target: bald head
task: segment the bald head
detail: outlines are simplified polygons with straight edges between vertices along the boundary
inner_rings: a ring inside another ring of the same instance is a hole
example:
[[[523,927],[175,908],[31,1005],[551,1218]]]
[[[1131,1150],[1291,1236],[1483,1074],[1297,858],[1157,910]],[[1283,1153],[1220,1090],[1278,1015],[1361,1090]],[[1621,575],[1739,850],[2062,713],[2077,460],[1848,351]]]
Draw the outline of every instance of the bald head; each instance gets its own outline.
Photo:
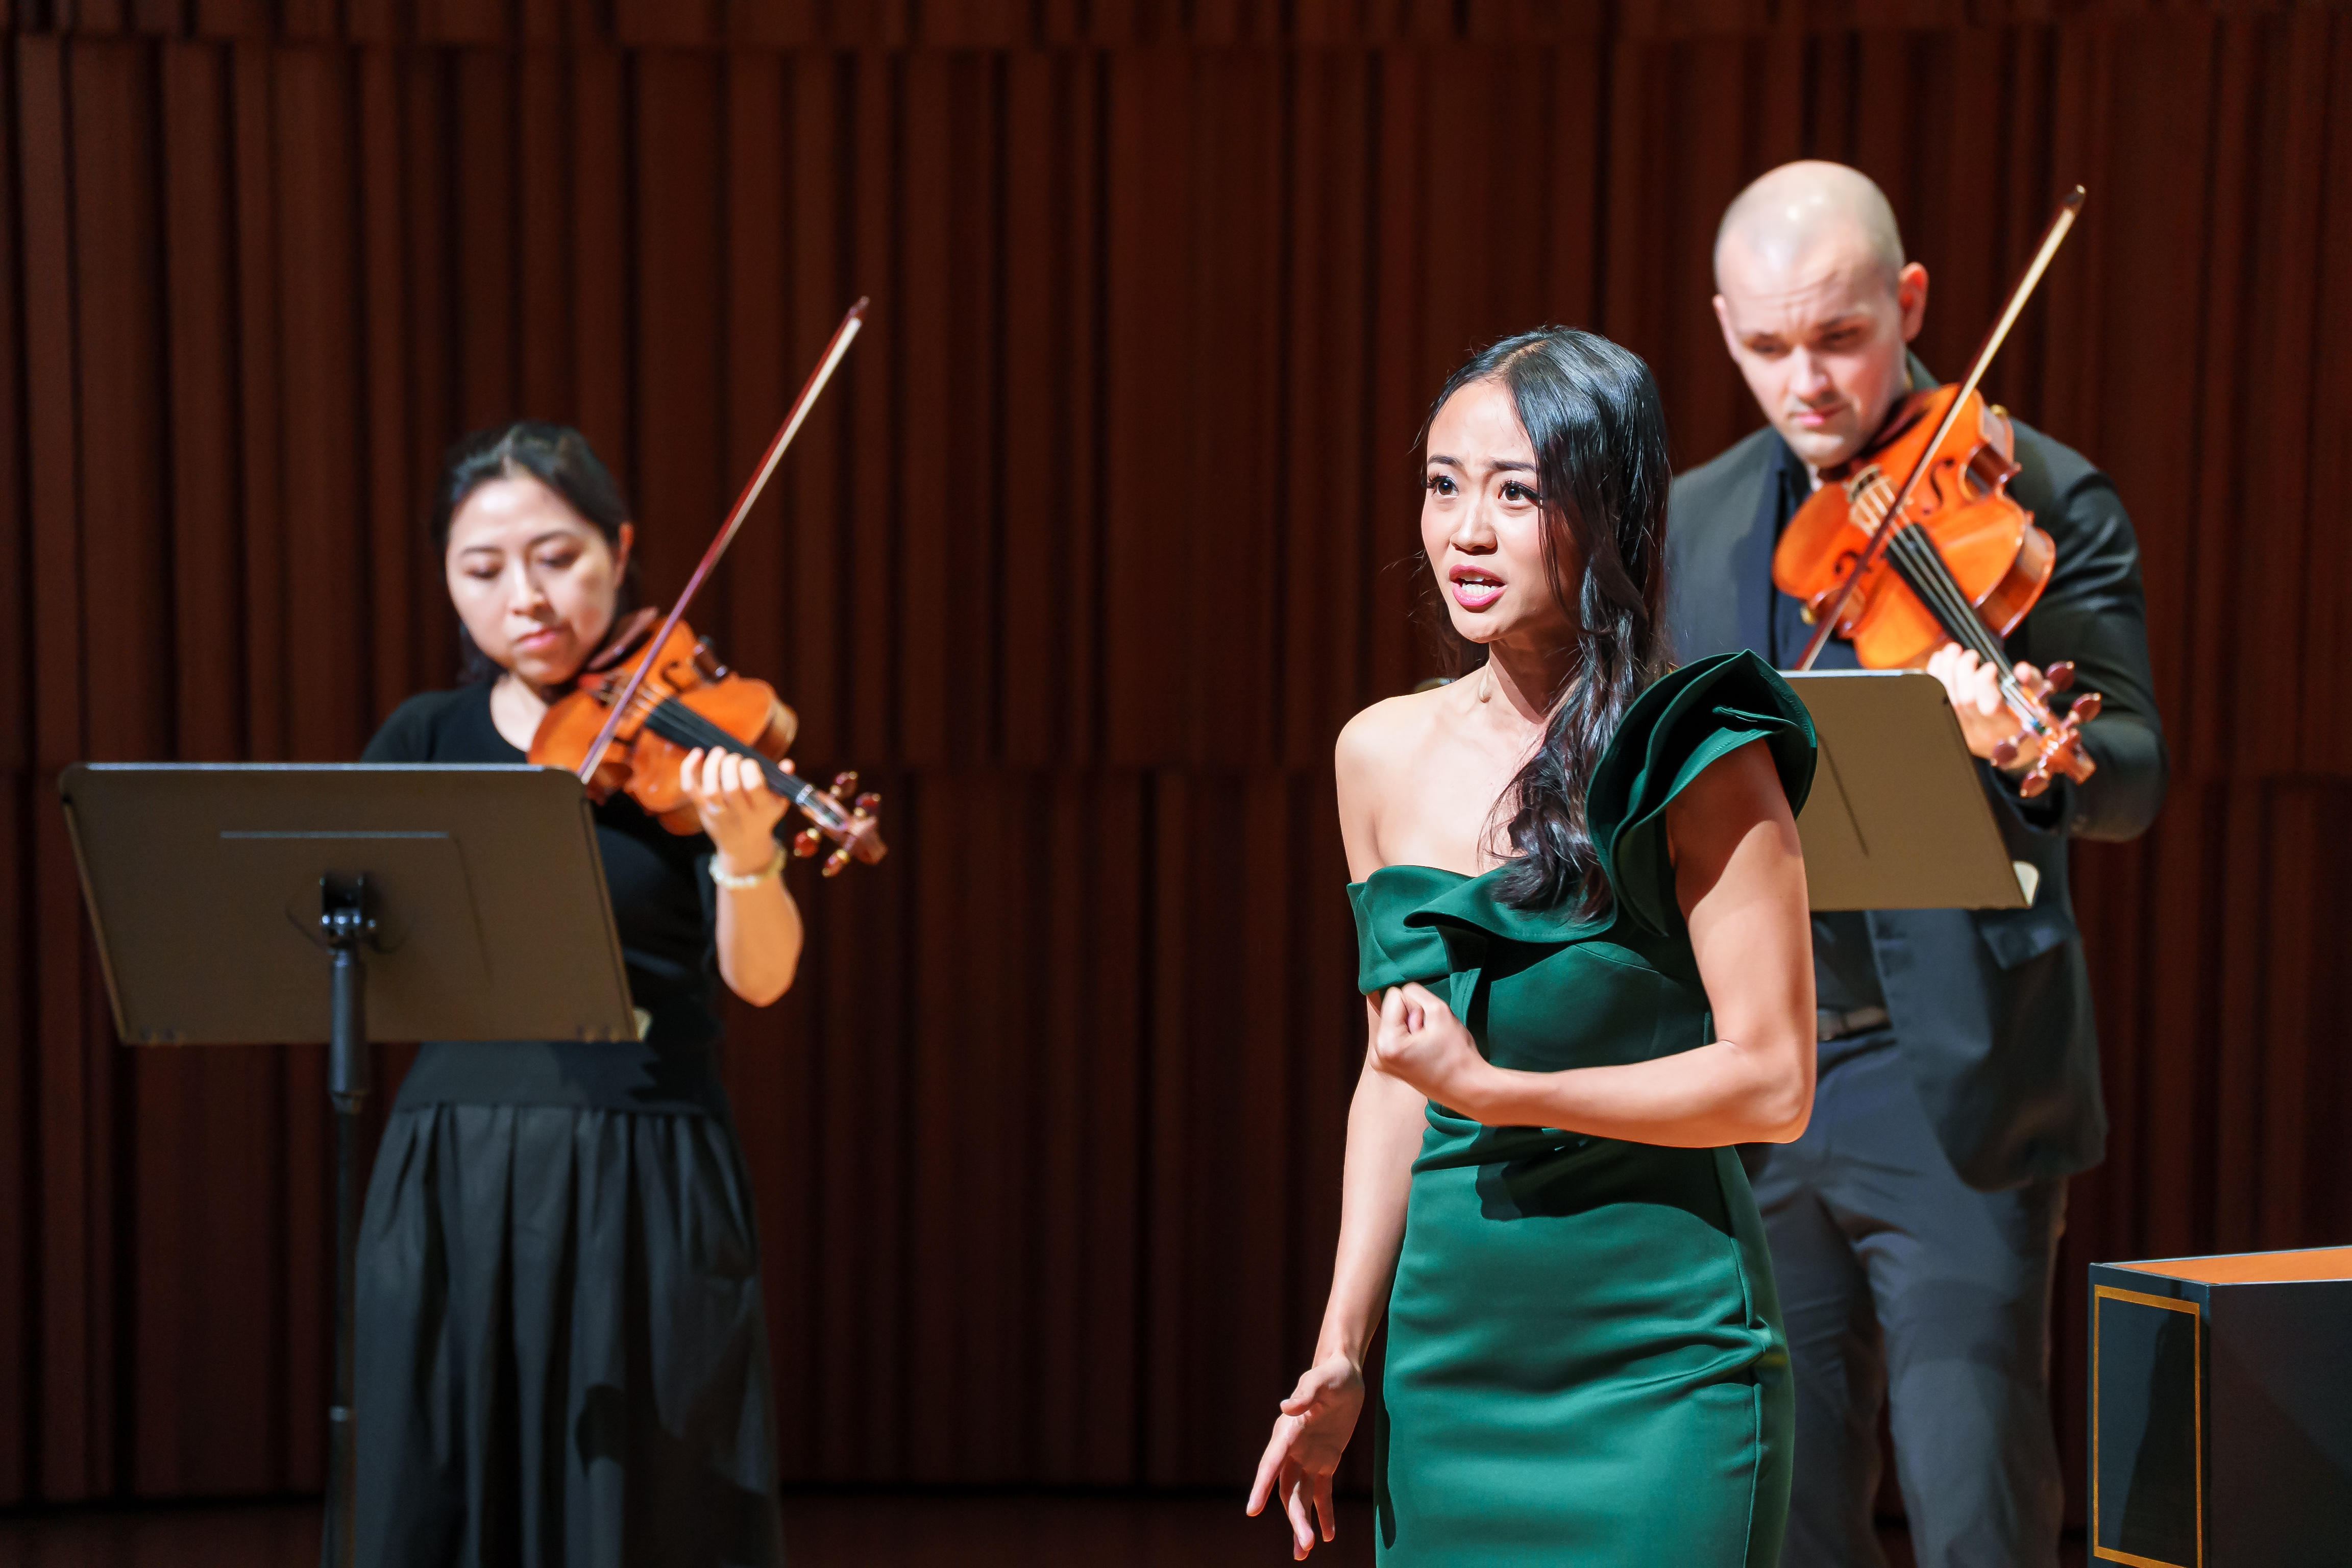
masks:
[[[1827,246],[1869,258],[1892,288],[1906,259],[1894,213],[1883,192],[1867,176],[1845,165],[1822,161],[1801,161],[1778,167],[1749,184],[1727,209],[1717,231],[1714,259],[1718,289],[1722,286],[1727,252],[1736,248],[1773,272],[1790,273],[1815,251]]]
[[[1865,445],[1907,387],[1906,345],[1920,330],[1928,292],[1926,268],[1906,259],[1893,213],[1881,190],[1857,171],[1823,161],[1783,165],[1755,181],[1732,204],[1720,225],[1715,254],[1716,310],[1727,348],[1764,412],[1794,452],[1817,471],[1842,463]]]

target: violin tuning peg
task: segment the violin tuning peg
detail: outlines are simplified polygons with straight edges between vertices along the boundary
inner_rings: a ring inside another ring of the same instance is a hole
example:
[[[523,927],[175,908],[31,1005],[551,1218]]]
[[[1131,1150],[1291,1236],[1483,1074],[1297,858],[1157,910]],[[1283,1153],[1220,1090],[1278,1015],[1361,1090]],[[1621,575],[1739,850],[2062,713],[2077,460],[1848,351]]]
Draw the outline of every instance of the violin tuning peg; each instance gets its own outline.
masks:
[[[805,858],[814,857],[822,846],[823,840],[822,835],[814,827],[802,831],[794,836],[792,841],[792,851],[795,858]]]
[[[851,853],[847,847],[842,847],[826,858],[821,869],[822,876],[828,879],[835,877],[849,863]]]
[[[2048,689],[2053,691],[2063,691],[2071,688],[2076,676],[2076,666],[2071,661],[2062,661],[2051,666],[2045,673]]]
[[[2019,753],[2019,745],[2013,738],[1997,742],[1990,759],[1996,766],[2006,767],[2014,763]]]
[[[853,805],[854,813],[860,817],[869,816],[878,810],[882,803],[882,796],[877,792],[865,792],[856,796]]]
[[[845,797],[855,790],[858,782],[858,774],[855,770],[838,773],[834,779],[829,792],[838,797]]]
[[[2086,692],[2075,700],[2069,710],[2068,718],[2070,725],[2078,727],[2096,718],[2103,709],[2103,698],[2098,692]]]
[[[2038,764],[2019,783],[2019,792],[2021,796],[2027,799],[2032,799],[2046,792],[2050,784],[2050,776],[2045,764]]]

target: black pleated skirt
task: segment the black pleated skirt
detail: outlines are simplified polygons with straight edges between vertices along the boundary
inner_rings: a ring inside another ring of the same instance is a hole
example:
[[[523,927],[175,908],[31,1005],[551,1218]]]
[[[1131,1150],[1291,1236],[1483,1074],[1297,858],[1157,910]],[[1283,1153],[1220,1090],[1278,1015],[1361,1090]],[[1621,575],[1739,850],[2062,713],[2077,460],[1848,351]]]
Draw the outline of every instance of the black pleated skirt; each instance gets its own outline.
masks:
[[[731,1128],[724,1117],[529,1105],[426,1104],[393,1113],[368,1191],[357,1270],[358,1559],[364,1568],[611,1568],[656,1563],[689,1568],[760,1568],[782,1562],[763,1310],[751,1195]]]

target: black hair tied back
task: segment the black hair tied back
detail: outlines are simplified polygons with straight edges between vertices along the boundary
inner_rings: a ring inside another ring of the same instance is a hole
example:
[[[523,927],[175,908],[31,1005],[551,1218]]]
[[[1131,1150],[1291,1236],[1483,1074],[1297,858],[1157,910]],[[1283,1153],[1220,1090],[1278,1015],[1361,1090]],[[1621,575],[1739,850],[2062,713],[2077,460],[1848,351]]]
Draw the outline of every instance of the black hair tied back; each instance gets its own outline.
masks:
[[[1555,595],[1572,617],[1576,647],[1542,743],[1499,805],[1517,861],[1500,879],[1504,901],[1528,910],[1568,908],[1579,919],[1597,918],[1611,907],[1611,889],[1587,826],[1584,796],[1592,773],[1633,700],[1670,666],[1670,651],[1663,623],[1664,538],[1671,473],[1663,404],[1643,358],[1597,334],[1555,326],[1505,338],[1475,354],[1450,377],[1433,405],[1432,416],[1465,386],[1491,379],[1509,391],[1537,458],[1544,559]]]
[[[474,432],[449,448],[434,500],[428,531],[437,561],[446,560],[453,520],[467,500],[484,484],[501,479],[532,478],[552,491],[617,551],[623,527],[631,520],[628,505],[614,478],[577,429],[544,422],[525,420]],[[462,681],[495,676],[498,668],[478,651],[461,626],[458,632],[463,655]],[[632,559],[620,584],[614,614],[623,616],[634,607],[638,569]]]

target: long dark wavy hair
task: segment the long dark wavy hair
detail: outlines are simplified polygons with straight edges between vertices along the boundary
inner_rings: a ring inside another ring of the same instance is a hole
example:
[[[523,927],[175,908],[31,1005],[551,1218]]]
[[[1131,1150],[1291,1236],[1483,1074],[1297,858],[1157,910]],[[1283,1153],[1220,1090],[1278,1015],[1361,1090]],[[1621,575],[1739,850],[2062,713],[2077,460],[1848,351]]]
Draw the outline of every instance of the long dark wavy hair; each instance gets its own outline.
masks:
[[[446,561],[453,518],[476,489],[494,479],[530,477],[547,486],[618,552],[622,527],[630,521],[630,509],[614,478],[578,429],[549,423],[525,420],[479,430],[462,438],[448,450],[436,490],[428,527],[436,563]],[[460,680],[468,682],[495,676],[499,668],[481,652],[461,625],[458,629],[461,658]],[[625,566],[616,596],[615,617],[634,608],[637,595],[637,565],[634,558]]]
[[[1509,392],[1536,456],[1543,557],[1553,592],[1570,619],[1575,647],[1542,743],[1497,805],[1517,859],[1500,879],[1503,900],[1527,910],[1568,908],[1579,919],[1597,918],[1611,907],[1611,889],[1588,828],[1584,801],[1591,775],[1633,701],[1672,661],[1664,622],[1664,555],[1670,475],[1666,426],[1656,385],[1643,359],[1599,335],[1568,328],[1547,327],[1501,339],[1473,355],[1449,377],[1432,405],[1429,422],[1464,387],[1491,380]],[[1460,673],[1485,660],[1453,627],[1444,609],[1433,563],[1425,563],[1434,630]]]

